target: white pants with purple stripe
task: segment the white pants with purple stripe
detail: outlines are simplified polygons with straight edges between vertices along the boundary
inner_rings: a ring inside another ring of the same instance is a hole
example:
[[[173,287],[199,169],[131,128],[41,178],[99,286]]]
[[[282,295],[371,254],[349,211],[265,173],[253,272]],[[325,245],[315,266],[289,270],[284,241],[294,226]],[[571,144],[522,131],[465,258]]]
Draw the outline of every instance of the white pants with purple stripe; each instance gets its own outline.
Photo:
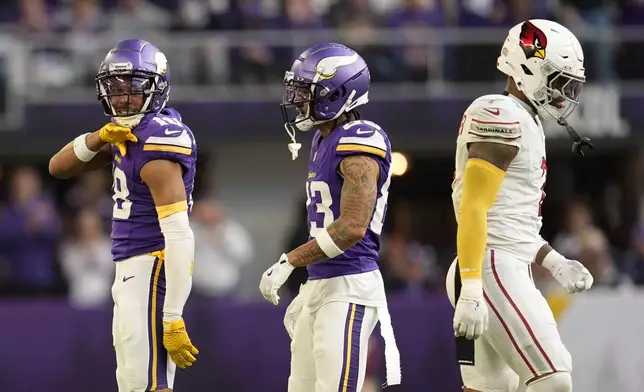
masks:
[[[312,312],[305,308],[298,318],[291,344],[291,371],[288,384],[288,392],[360,392],[364,382],[369,339],[378,321],[377,308],[345,302],[328,302]]]
[[[113,342],[116,353],[117,365],[116,375],[119,392],[138,392],[153,391],[166,388],[172,388],[176,367],[169,357],[163,345],[162,311],[165,293],[165,272],[162,259],[149,255],[139,255],[116,263],[116,272],[112,292],[114,302],[113,325]]]

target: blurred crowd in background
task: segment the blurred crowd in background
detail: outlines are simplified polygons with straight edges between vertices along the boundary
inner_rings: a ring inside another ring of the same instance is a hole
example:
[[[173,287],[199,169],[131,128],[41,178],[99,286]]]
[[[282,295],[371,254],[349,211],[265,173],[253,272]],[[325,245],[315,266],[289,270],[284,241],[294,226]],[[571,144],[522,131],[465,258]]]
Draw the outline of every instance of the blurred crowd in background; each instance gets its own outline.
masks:
[[[187,84],[272,84],[280,81],[291,60],[312,41],[304,38],[316,31],[330,31],[331,37],[347,44],[359,51],[370,65],[373,79],[380,82],[419,82],[436,79],[456,81],[488,81],[498,79],[499,75],[493,68],[473,69],[472,65],[493,63],[498,55],[499,36],[489,40],[477,32],[454,37],[467,44],[451,45],[436,28],[496,27],[502,30],[525,19],[543,17],[559,21],[581,36],[591,65],[587,67],[590,80],[644,79],[644,70],[634,65],[634,58],[641,58],[641,43],[628,40],[621,44],[614,43],[624,27],[644,25],[644,2],[640,0],[280,0],[12,0],[0,4],[0,21],[23,39],[34,38],[29,45],[36,57],[28,65],[35,70],[47,69],[47,73],[31,72],[32,77],[44,86],[58,87],[92,83],[97,65],[112,42],[132,37],[145,37],[163,47],[169,58],[174,59],[173,78]],[[280,32],[296,30],[298,34],[270,36],[259,32],[267,30]],[[175,36],[170,39],[159,38],[170,33],[189,33],[194,35],[188,40]],[[228,37],[214,34],[222,31],[248,34]],[[396,44],[387,44],[387,40],[395,40],[396,35],[401,37]],[[108,37],[107,43],[99,37]]]
[[[432,37],[409,38],[407,46],[365,45],[375,28],[402,30],[415,27],[507,27],[526,18],[542,16],[556,19],[574,29],[618,31],[620,26],[644,24],[644,0],[320,0],[13,0],[0,3],[0,19],[4,24],[4,33],[25,38],[38,37],[32,44],[40,62],[35,67],[48,67],[48,72],[32,73],[44,86],[92,85],[95,72],[108,47],[98,50],[91,37],[104,34],[112,43],[124,38],[164,32],[248,31],[267,29],[313,29],[336,28],[340,38],[360,52],[369,62],[374,83],[401,81],[424,81],[431,77],[433,57],[425,50]],[[76,181],[58,182],[48,176],[45,167],[7,165],[1,173],[0,238],[0,293],[7,296],[68,296],[75,305],[85,307],[108,305],[114,270],[110,252],[111,180],[109,169],[81,176]],[[627,240],[615,246],[610,226],[597,224],[596,210],[582,198],[568,201],[563,220],[553,231],[552,244],[565,256],[583,261],[595,276],[595,286],[644,285],[644,229],[635,224],[627,228]],[[193,296],[222,298],[235,295],[243,269],[253,262],[267,263],[277,255],[259,255],[248,232],[216,199],[205,193],[196,196],[192,218],[197,244]],[[163,48],[173,65],[173,77],[181,83],[267,83],[278,84],[293,57],[291,50],[268,45],[254,37],[231,49],[206,35],[200,46]],[[388,210],[386,230],[383,240],[381,264],[388,291],[417,296],[444,291],[444,273],[454,257],[453,244],[430,243],[414,227],[415,205],[400,200]],[[636,78],[644,79],[644,68],[619,60],[625,56],[642,56],[636,42],[617,45],[595,41],[588,44],[590,78],[596,81]],[[459,51],[458,56],[444,56],[446,60],[460,58],[443,77],[459,80],[499,78],[493,66],[501,42],[489,47],[461,45],[447,50]],[[303,200],[300,215],[283,242],[287,250],[308,240]],[[541,289],[549,289],[553,281],[536,266],[534,276]],[[232,65],[225,79],[218,73],[222,52]],[[302,269],[288,283],[294,293],[307,275]],[[483,67],[474,67],[472,61],[482,54],[492,59]],[[449,202],[440,208],[453,216]],[[602,211],[603,221],[609,220],[611,212]],[[449,182],[445,182],[443,193],[449,195]],[[450,225],[448,236],[456,234]],[[65,51],[58,45],[65,40]]]
[[[109,304],[114,269],[111,254],[110,232],[112,208],[109,169],[81,175],[76,181],[57,181],[47,176],[45,170],[30,166],[17,166],[2,173],[1,188],[5,190],[0,208],[0,293],[5,296],[68,296],[77,307],[91,307]],[[415,211],[412,204],[399,197],[389,207],[382,244],[380,263],[388,292],[415,297],[444,292],[444,276],[454,256],[453,238],[447,243],[428,243],[421,227],[430,226],[439,231],[447,231],[442,237],[455,237],[454,225],[441,226],[446,216],[451,215],[449,202],[438,204],[428,201],[436,209],[444,209],[442,216],[429,214],[430,222],[419,222],[418,216],[428,217],[423,211]],[[196,196],[191,220],[196,239],[196,256],[193,297],[212,298],[235,297],[243,269],[252,263],[268,263],[272,258],[257,251],[247,229],[234,219],[217,200],[202,192]],[[644,285],[644,229],[635,225],[631,228],[632,238],[624,248],[609,242],[610,229],[600,229],[586,200],[576,198],[560,209],[566,212],[562,222],[554,214],[545,212],[545,219],[556,231],[550,243],[567,257],[583,261],[595,276],[595,287],[615,287],[623,285]],[[309,239],[303,199],[301,204],[292,206],[299,212],[283,244],[285,250],[294,248]],[[558,288],[545,269],[533,266],[536,285],[545,290]],[[287,284],[288,290],[295,294],[306,278],[306,269],[297,269]],[[441,192],[447,196],[450,188],[446,183]],[[391,186],[395,193],[396,179]],[[438,186],[440,181],[430,181]]]
[[[18,166],[11,169],[7,178],[3,175],[0,181],[6,190],[5,201],[0,208],[0,293],[12,296],[58,296],[68,294],[73,304],[79,307],[91,307],[104,305],[110,301],[110,291],[114,276],[110,237],[113,203],[110,192],[111,178],[109,169],[84,174],[72,182],[55,182],[52,178],[43,179],[43,170],[30,166]],[[195,253],[194,296],[224,297],[232,295],[239,281],[240,269],[254,257],[253,242],[248,233],[239,223],[226,217],[217,202],[203,197],[192,209],[192,226],[198,246]]]

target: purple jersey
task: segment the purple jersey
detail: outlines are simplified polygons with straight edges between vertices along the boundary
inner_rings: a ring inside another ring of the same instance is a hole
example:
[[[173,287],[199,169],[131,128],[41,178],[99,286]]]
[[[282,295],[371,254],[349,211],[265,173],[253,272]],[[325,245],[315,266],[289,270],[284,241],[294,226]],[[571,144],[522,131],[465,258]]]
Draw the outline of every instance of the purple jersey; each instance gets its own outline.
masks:
[[[160,250],[165,247],[165,241],[160,229],[156,207],[149,189],[140,176],[140,170],[148,161],[162,159],[177,162],[184,167],[183,176],[189,209],[192,205],[192,196],[196,167],[197,148],[194,136],[189,128],[182,123],[180,114],[175,109],[167,108],[161,112],[147,114],[133,131],[139,140],[137,143],[127,142],[127,153],[122,157],[117,147],[112,146],[113,166],[113,196],[114,202],[112,232],[112,253],[114,261],[119,261],[138,255]]]
[[[307,186],[307,205],[309,232],[312,239],[319,231],[327,227],[340,216],[340,203],[343,179],[339,171],[340,160],[353,155],[368,155],[378,162],[380,169],[377,200],[367,232],[360,242],[337,257],[308,266],[309,278],[313,280],[362,273],[376,270],[381,233],[385,216],[391,173],[391,146],[386,134],[376,123],[360,120],[351,122],[334,130],[324,139],[318,131],[314,137],[309,160],[309,168]]]

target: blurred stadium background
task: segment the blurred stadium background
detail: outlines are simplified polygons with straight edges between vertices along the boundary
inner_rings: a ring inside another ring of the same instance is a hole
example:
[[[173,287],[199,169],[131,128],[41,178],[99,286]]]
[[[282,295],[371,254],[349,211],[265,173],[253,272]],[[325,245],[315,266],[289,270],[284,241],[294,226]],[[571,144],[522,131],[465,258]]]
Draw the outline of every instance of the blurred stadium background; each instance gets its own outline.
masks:
[[[637,288],[644,283],[643,155],[644,117],[644,0],[2,0],[0,10],[0,389],[15,392],[116,391],[111,342],[111,286],[113,278],[109,233],[112,206],[110,170],[62,182],[48,176],[47,159],[74,136],[100,128],[106,121],[95,95],[94,75],[105,53],[120,39],[136,37],[152,41],[166,53],[173,73],[171,101],[197,136],[200,153],[196,201],[192,215],[198,248],[193,293],[186,310],[193,340],[202,352],[195,368],[177,374],[176,391],[285,391],[289,364],[288,338],[281,324],[284,307],[275,308],[258,298],[259,274],[284,251],[307,239],[304,215],[306,156],[291,162],[279,108],[282,75],[299,52],[314,42],[337,40],[357,49],[369,63],[373,78],[372,102],[361,114],[381,124],[389,133],[395,150],[397,174],[392,183],[381,262],[403,361],[403,384],[392,391],[453,392],[460,391],[451,330],[452,311],[444,295],[444,274],[455,252],[455,226],[450,196],[454,143],[462,112],[476,95],[503,91],[504,81],[494,64],[509,26],[534,16],[556,19],[573,30],[584,44],[589,81],[582,92],[582,102],[571,121],[580,132],[592,137],[598,148],[584,159],[572,155],[566,134],[556,126],[548,128],[548,180],[543,233],[563,255],[583,261],[595,276],[595,287],[588,293],[571,299],[562,295],[545,272],[535,267],[536,283],[548,298],[558,318],[564,340],[573,356],[575,390],[587,392],[644,392],[644,342],[639,332],[644,328],[644,295]],[[365,392],[378,391],[382,379],[381,342],[374,337]],[[292,294],[306,277],[302,270],[288,282]]]

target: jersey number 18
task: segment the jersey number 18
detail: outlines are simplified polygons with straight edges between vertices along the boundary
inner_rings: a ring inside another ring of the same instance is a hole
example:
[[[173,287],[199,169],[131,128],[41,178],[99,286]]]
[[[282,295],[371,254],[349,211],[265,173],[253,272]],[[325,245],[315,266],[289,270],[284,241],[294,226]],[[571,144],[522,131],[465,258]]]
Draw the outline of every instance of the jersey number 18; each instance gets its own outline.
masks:
[[[127,178],[125,172],[121,169],[115,166],[113,172],[113,198],[114,202],[113,211],[113,219],[125,220],[130,218],[132,206],[132,201],[129,200],[130,192],[127,186]],[[191,212],[193,204],[192,194],[187,195],[188,212]]]

